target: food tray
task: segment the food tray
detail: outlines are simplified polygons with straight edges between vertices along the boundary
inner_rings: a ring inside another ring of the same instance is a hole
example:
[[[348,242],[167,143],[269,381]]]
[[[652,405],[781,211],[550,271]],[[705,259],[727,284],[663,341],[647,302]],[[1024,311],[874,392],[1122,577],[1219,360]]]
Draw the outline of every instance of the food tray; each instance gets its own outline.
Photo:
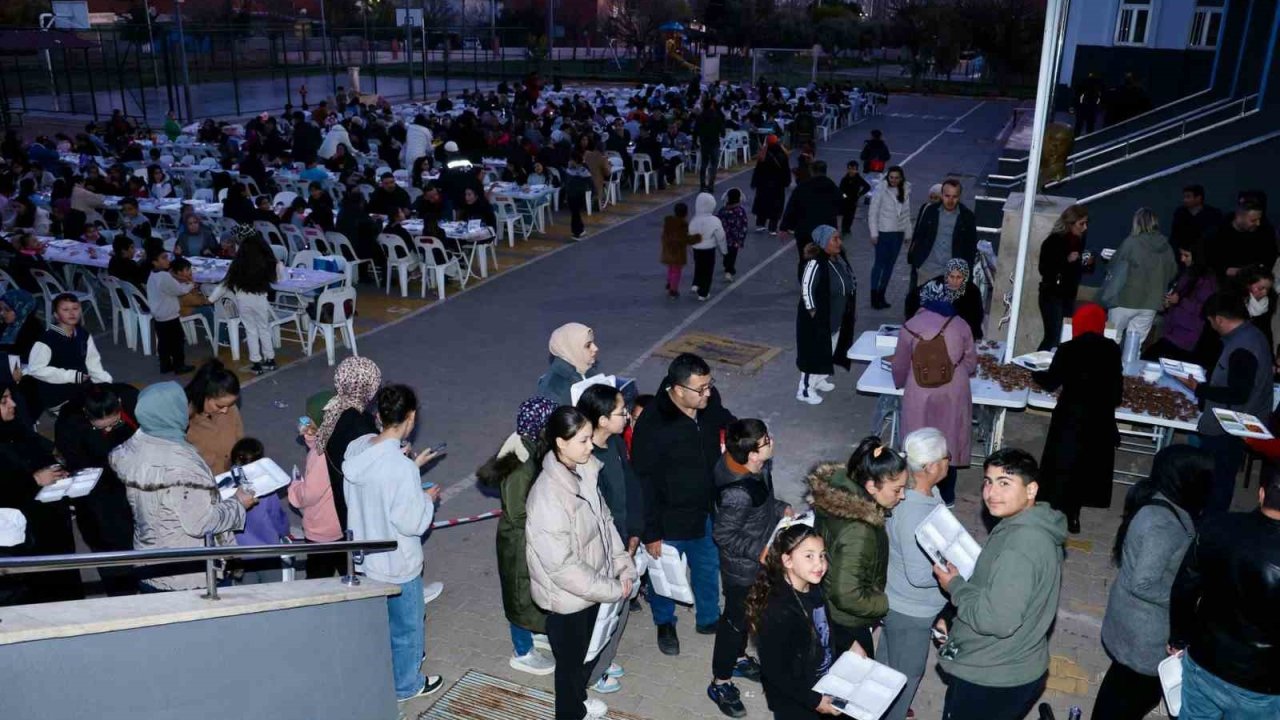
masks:
[[[1162,687],[1164,700],[1168,714],[1172,717],[1178,716],[1181,710],[1182,666],[1182,653],[1170,656],[1158,663],[1158,675]]]
[[[917,542],[935,564],[945,567],[945,563],[949,561],[966,580],[971,577],[982,549],[964,527],[944,505],[940,504],[924,518],[916,530],[915,535]]]
[[[845,715],[861,720],[879,720],[889,708],[905,686],[907,679],[905,675],[893,669],[850,651],[846,651],[840,655],[829,671],[812,688],[815,692],[832,696],[834,705]]]
[[[262,497],[288,485],[291,480],[290,475],[269,458],[263,458],[243,467],[247,484],[256,497]],[[225,499],[234,496],[236,490],[231,477],[231,473],[227,472],[216,476],[221,497]]]
[[[86,496],[94,489],[103,472],[102,468],[89,468],[67,477],[41,489],[35,498],[40,502],[49,503],[66,498],[77,498]]]

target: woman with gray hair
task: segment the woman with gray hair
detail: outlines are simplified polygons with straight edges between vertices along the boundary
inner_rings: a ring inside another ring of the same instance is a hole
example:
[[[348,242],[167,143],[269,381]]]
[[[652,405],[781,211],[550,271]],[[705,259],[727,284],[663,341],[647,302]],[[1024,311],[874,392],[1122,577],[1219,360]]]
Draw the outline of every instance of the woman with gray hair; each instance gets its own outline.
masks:
[[[945,434],[937,428],[925,427],[910,433],[903,443],[908,465],[907,488],[904,499],[887,519],[886,528],[889,539],[889,558],[886,589],[889,601],[889,612],[885,618],[879,651],[880,661],[907,676],[907,685],[884,716],[885,720],[904,720],[926,669],[929,652],[930,631],[947,602],[934,577],[930,558],[918,547],[915,538],[916,527],[943,501],[935,488],[944,478],[953,473]]]
[[[1110,262],[1098,300],[1108,311],[1108,322],[1115,326],[1119,342],[1124,343],[1126,330],[1133,330],[1138,336],[1139,346],[1150,332],[1157,310],[1162,308],[1164,299],[1177,273],[1177,263],[1167,238],[1160,232],[1157,216],[1151,209],[1143,207],[1134,214],[1130,235],[1121,242]]]

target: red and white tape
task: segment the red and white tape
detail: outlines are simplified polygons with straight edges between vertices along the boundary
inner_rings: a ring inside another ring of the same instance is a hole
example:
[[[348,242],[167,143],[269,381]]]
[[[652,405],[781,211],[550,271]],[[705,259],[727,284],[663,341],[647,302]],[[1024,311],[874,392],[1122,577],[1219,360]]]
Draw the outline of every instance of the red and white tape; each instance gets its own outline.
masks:
[[[436,529],[461,525],[499,517],[502,515],[502,510],[498,509],[477,515],[446,520],[439,521],[432,523],[431,528]]]

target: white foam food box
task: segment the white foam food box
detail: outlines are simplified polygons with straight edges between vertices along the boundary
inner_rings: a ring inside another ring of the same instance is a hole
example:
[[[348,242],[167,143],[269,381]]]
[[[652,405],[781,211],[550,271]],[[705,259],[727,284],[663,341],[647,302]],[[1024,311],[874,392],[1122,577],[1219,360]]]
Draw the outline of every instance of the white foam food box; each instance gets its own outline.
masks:
[[[263,458],[242,467],[246,481],[256,497],[261,497],[274,492],[289,484],[291,477],[270,458]],[[234,496],[236,489],[231,482],[231,473],[227,472],[216,476],[221,497],[225,499]]]
[[[915,531],[916,541],[936,565],[943,566],[950,561],[966,580],[971,577],[982,548],[948,509],[940,503],[920,524]]]
[[[654,592],[682,603],[689,604],[694,602],[693,593],[689,579],[689,569],[687,558],[672,546],[664,543],[662,549],[660,558],[655,559],[646,552],[637,552],[637,576],[642,575],[647,569]]]
[[[877,331],[876,338],[876,344],[877,348],[888,349],[896,349],[900,327],[899,325],[892,325],[886,324],[880,326]]]
[[[1167,358],[1161,358],[1159,362],[1164,373],[1176,378],[1185,379],[1192,378],[1199,382],[1205,382],[1206,376],[1204,368],[1196,364],[1187,362],[1179,361]]]
[[[41,489],[35,498],[39,501],[46,503],[54,502],[66,498],[78,498],[88,495],[95,487],[103,472],[102,468],[87,468]]]
[[[1013,358],[1013,363],[1031,371],[1047,371],[1051,365],[1054,355],[1054,351],[1036,351]]]
[[[1170,656],[1160,662],[1158,666],[1158,676],[1162,687],[1164,699],[1168,713],[1173,718],[1180,714],[1181,707],[1183,674],[1182,665],[1182,653]]]
[[[597,616],[584,662],[589,662],[595,659],[609,642],[617,628],[623,608],[628,606],[630,602],[616,601],[612,602],[599,604]]]
[[[1273,439],[1273,435],[1262,421],[1254,415],[1228,410],[1224,408],[1214,408],[1213,413],[1223,429],[1229,434],[1237,437],[1267,440]]]
[[[900,672],[850,651],[845,651],[836,661],[828,672],[812,687],[813,691],[833,697],[833,703],[843,714],[861,720],[879,720],[889,708],[905,686],[907,678]]]

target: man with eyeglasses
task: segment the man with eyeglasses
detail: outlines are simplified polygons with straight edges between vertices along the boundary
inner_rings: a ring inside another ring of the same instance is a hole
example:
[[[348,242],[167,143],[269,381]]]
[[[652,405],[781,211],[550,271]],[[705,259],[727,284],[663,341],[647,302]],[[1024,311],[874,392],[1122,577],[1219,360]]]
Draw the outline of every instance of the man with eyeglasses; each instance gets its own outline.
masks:
[[[654,558],[660,557],[663,542],[685,554],[689,563],[696,610],[696,629],[699,634],[715,634],[720,616],[719,557],[713,538],[710,513],[715,496],[714,469],[722,453],[725,428],[736,419],[722,404],[707,363],[697,355],[685,352],[673,360],[651,407],[639,417],[633,437],[632,462],[646,492],[644,542],[646,551]],[[660,652],[667,655],[679,655],[674,600],[649,592]]]

